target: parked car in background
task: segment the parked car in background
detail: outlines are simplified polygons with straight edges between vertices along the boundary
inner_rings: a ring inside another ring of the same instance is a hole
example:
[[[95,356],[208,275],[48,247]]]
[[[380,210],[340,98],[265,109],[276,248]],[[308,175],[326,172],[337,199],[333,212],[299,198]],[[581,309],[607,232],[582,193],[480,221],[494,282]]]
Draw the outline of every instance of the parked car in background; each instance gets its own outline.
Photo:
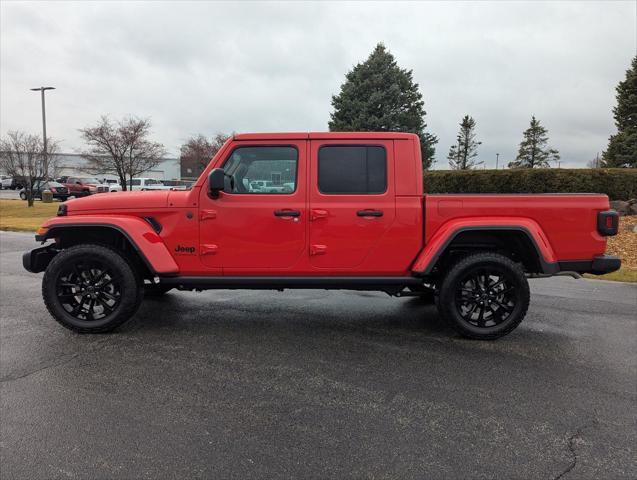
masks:
[[[69,196],[69,192],[66,186],[58,182],[54,181],[39,181],[35,183],[33,190],[33,197],[36,199],[42,199],[42,192],[45,190],[49,190],[52,192],[53,198],[63,201],[67,200]],[[20,190],[19,195],[22,200],[27,200],[27,192],[24,188]]]
[[[67,187],[69,192],[70,196],[78,197],[87,196],[92,194],[109,192],[109,186],[100,182],[97,178],[91,177],[78,177],[64,176],[57,179],[57,181]]]
[[[120,185],[118,180],[108,179],[104,179],[104,184],[108,186],[109,190],[107,191],[112,192],[118,192],[123,190],[122,186]]]
[[[163,180],[162,183],[166,186],[168,186],[175,190],[187,190],[191,188],[194,182],[193,181],[185,180]]]
[[[143,177],[138,178],[133,178],[131,182],[130,189],[134,191],[145,190],[170,190],[172,187],[164,185],[162,181],[155,179]]]
[[[0,189],[10,189],[13,183],[13,177],[6,175],[0,175]]]

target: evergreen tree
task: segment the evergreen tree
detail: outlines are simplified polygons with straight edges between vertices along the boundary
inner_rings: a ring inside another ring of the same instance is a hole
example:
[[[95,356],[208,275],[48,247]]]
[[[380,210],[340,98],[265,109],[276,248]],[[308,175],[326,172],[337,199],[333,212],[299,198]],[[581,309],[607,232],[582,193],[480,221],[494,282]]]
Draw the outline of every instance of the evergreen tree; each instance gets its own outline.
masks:
[[[357,64],[346,76],[346,81],[342,84],[339,94],[332,97],[333,110],[329,124],[330,131],[398,131],[418,134],[420,138],[423,166],[428,169],[432,164],[435,153],[435,146],[438,140],[435,135],[425,132],[426,124],[424,120],[426,113],[418,84],[413,82],[413,71],[400,68],[394,57],[380,42],[364,63]]]
[[[550,167],[549,161],[558,161],[560,157],[557,150],[548,147],[548,130],[540,125],[539,120],[532,116],[530,126],[523,134],[523,140],[520,144],[518,154],[515,161],[509,163],[509,168],[546,168]]]
[[[465,115],[460,124],[460,129],[457,138],[457,144],[450,147],[448,157],[450,168],[456,170],[465,170],[472,169],[483,163],[474,160],[477,155],[477,148],[482,142],[477,141],[475,131],[476,122],[471,116]]]
[[[632,60],[631,67],[627,72],[625,80],[620,82],[616,88],[617,105],[612,109],[618,133],[610,136],[608,148],[603,154],[603,164],[607,167],[628,167],[637,168],[637,56]]]

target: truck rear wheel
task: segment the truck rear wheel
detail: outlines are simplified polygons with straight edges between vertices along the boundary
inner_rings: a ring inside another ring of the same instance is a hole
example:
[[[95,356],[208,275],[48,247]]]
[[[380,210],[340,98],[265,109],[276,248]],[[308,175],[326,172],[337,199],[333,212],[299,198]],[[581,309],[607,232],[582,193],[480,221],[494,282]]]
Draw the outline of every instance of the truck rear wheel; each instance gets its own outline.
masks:
[[[438,304],[439,313],[462,335],[469,338],[488,340],[495,339],[508,334],[518,326],[526,314],[529,304],[529,286],[521,266],[504,256],[494,253],[485,252],[470,255],[461,259],[450,268],[441,283]]]
[[[137,310],[143,297],[143,288],[138,275],[118,252],[106,246],[93,244],[85,244],[71,247],[57,254],[50,262],[43,277],[42,290],[45,305],[55,320],[68,329],[82,333],[100,333],[110,331],[121,325],[131,318]]]

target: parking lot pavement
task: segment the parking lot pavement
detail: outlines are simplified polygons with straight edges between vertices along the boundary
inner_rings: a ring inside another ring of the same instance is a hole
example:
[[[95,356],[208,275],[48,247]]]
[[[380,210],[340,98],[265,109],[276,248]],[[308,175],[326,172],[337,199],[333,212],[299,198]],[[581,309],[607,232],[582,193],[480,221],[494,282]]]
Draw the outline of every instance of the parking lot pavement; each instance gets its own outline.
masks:
[[[0,189],[0,199],[19,199],[19,190],[2,189],[1,191]]]
[[[496,342],[464,341],[439,321],[434,309],[415,298],[395,299],[379,293],[304,291],[278,293],[240,291],[174,292],[159,300],[147,300],[134,319],[115,334],[89,336],[75,335],[53,322],[40,299],[41,276],[25,272],[20,265],[20,253],[33,245],[31,235],[0,232],[1,310],[0,322],[1,439],[0,476],[4,478],[452,478],[637,478],[637,285],[559,277],[532,281],[532,302],[526,321],[512,334]]]

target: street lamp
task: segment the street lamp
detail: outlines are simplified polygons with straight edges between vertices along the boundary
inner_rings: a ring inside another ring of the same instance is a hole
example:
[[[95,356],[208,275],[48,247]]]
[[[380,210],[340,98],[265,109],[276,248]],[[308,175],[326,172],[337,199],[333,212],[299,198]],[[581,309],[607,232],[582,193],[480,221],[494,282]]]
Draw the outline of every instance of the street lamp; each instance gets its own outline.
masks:
[[[29,90],[36,91],[40,91],[41,93],[42,113],[43,135],[44,159],[46,163],[47,151],[47,141],[46,128],[45,105],[45,90],[52,90],[56,87],[46,87],[32,88]]]
[[[496,170],[498,169],[499,155],[499,153],[496,153]]]

